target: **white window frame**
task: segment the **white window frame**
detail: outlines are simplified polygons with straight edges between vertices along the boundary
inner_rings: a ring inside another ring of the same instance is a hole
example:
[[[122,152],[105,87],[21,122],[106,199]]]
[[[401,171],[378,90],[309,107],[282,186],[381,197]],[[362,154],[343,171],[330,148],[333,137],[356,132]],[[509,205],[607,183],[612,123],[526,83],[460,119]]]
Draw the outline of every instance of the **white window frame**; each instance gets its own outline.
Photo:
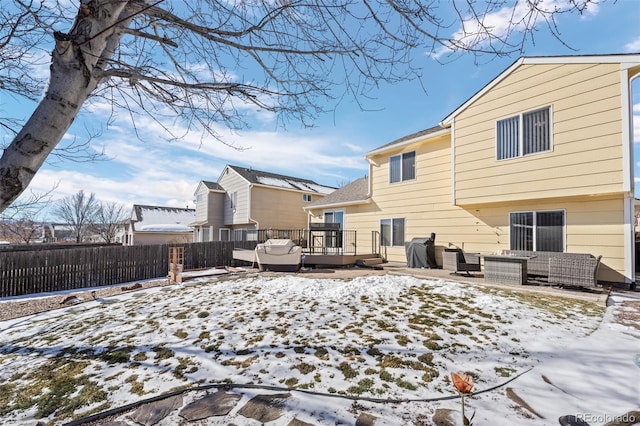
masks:
[[[232,228],[219,228],[218,233],[218,239],[221,241],[231,241],[232,232]],[[223,235],[227,235],[224,238]]]
[[[416,168],[416,164],[417,158],[416,151],[410,151],[390,156],[389,159],[389,183],[392,184],[405,182],[415,180],[417,175]],[[413,154],[413,177],[409,179],[404,179],[404,156],[408,154]],[[400,157],[400,176],[399,180],[392,180],[392,159]]]
[[[330,210],[323,210],[323,221],[326,223],[340,223],[341,225],[341,229],[339,230],[344,230],[346,225],[345,226],[346,216],[346,209],[332,209]],[[336,213],[340,213],[341,215],[342,220],[339,222],[335,222]],[[326,218],[327,214],[331,214],[331,218],[332,218],[331,222],[327,222]]]
[[[522,157],[541,154],[551,152],[553,151],[553,110],[552,105],[550,105],[521,112],[521,113],[504,117],[495,121],[495,157],[497,161],[504,161]],[[533,152],[524,155],[524,117],[525,115],[534,113],[543,110],[548,110],[548,122],[549,144],[549,148],[545,150]],[[499,158],[499,149],[498,142],[499,132],[498,123],[507,120],[514,118],[518,118],[518,155],[503,158]]]
[[[404,241],[406,234],[406,218],[402,217],[396,218],[382,218],[379,223],[380,229],[380,242],[381,246],[386,247],[397,247],[404,246]],[[402,236],[403,240],[401,245],[394,245],[394,221],[398,220],[403,220],[403,234]],[[383,239],[382,226],[384,221],[389,221],[390,229],[391,231],[389,241],[390,245],[386,245],[383,243]]]
[[[312,197],[311,194],[302,194],[302,198],[304,202],[311,202]]]
[[[537,214],[539,213],[562,212],[563,216],[562,239],[562,252],[566,252],[567,240],[566,230],[567,226],[567,213],[566,209],[549,209],[545,210],[531,210],[513,211],[509,212],[509,231],[510,235],[509,240],[509,248],[512,249],[511,244],[511,235],[512,229],[511,214],[518,213],[533,213],[533,230],[532,234],[533,242],[533,250],[536,251],[537,249],[537,234],[536,230],[537,226]]]
[[[257,232],[255,229],[251,229],[243,227],[244,228],[238,228],[232,229],[232,241],[253,241],[257,240]]]

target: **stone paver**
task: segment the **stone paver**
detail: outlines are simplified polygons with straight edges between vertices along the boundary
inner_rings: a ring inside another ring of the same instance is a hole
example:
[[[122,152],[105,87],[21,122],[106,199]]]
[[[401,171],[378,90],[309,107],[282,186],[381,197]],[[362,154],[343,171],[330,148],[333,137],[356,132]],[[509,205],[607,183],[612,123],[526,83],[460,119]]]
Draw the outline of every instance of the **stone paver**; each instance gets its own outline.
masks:
[[[439,408],[435,410],[435,412],[432,418],[434,425],[439,426],[455,426],[456,422],[454,421],[453,416],[454,411],[449,409]]]
[[[294,418],[286,425],[289,426],[314,426],[314,424],[305,422],[300,420],[296,418]]]
[[[141,425],[148,426],[152,426],[158,423],[172,411],[182,406],[183,404],[183,400],[182,395],[177,395],[171,397],[140,406],[131,415],[132,420]]]
[[[357,426],[374,426],[377,417],[367,413],[361,413],[358,417],[355,424]]]
[[[225,416],[236,406],[237,402],[241,399],[241,395],[228,393],[221,390],[217,392],[208,394],[205,396],[190,403],[181,410],[179,414],[181,417],[188,421],[195,421],[205,419],[209,417],[220,416]]]
[[[263,423],[269,422],[277,419],[282,416],[284,410],[285,400],[291,396],[290,392],[281,394],[263,395],[258,395],[254,397],[243,406],[238,412],[242,416],[255,419]]]

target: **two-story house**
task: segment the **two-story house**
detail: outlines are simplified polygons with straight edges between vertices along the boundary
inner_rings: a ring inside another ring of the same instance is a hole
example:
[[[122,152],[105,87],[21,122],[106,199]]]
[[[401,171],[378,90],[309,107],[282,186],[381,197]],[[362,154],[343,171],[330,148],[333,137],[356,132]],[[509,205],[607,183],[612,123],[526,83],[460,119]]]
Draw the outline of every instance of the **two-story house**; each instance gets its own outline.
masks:
[[[427,237],[434,231],[438,248],[453,247],[487,254],[509,249],[581,252],[603,256],[597,279],[606,282],[635,282],[634,241],[634,177],[631,91],[632,80],[640,75],[640,54],[521,58],[450,114],[437,126],[406,136],[368,152],[369,176],[367,194],[326,206],[321,200],[307,207],[312,219],[322,221],[323,211],[342,210],[346,228],[358,230],[359,246],[366,245],[372,230],[379,230],[384,255],[391,261],[406,261],[404,243],[414,237]]]
[[[196,203],[196,214],[194,224],[194,241],[198,242],[220,240],[245,240],[248,232],[260,229],[305,229],[307,225],[307,216],[302,207],[336,190],[336,188],[318,184],[312,180],[288,176],[227,164],[216,182],[201,181],[195,191]]]

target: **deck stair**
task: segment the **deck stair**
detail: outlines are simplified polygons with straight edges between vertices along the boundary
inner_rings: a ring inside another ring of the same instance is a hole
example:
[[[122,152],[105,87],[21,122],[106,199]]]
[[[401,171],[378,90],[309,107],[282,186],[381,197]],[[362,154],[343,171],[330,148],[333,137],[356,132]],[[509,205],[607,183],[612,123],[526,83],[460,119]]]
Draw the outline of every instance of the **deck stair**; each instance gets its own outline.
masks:
[[[372,258],[368,258],[360,259],[356,260],[356,265],[362,267],[367,267],[377,269],[384,269],[380,265],[385,262],[384,261],[381,257],[370,257]]]

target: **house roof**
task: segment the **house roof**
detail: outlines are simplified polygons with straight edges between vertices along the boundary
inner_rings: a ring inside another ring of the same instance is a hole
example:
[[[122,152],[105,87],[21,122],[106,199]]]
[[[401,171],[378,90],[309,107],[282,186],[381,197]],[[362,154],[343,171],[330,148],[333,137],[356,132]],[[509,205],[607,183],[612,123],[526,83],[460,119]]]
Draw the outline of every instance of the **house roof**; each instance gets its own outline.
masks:
[[[187,225],[195,221],[195,209],[158,206],[140,205],[133,204],[132,225],[134,231],[143,232],[189,232],[193,230]]]
[[[440,134],[445,134],[450,133],[450,129],[445,128],[439,125],[437,125],[408,135],[395,140],[366,153],[365,156],[366,157],[377,154],[406,145],[413,143],[425,136],[436,136]]]
[[[637,66],[640,61],[640,54],[619,54],[597,55],[581,55],[559,56],[541,56],[519,57],[515,62],[487,84],[441,121],[440,125],[444,127],[450,126],[454,118],[469,106],[521,66],[531,64],[569,64],[592,63],[600,64],[605,63],[629,63]]]
[[[413,143],[426,136],[437,136],[440,131],[443,134],[450,133],[450,127],[454,117],[460,113],[479,98],[522,65],[533,64],[547,64],[610,63],[626,63],[636,66],[640,61],[640,54],[633,54],[584,55],[556,56],[541,56],[521,57],[451,113],[440,122],[439,125],[405,136],[379,147],[365,154],[365,158],[377,154],[401,147]]]
[[[346,205],[359,204],[368,202],[370,198],[368,192],[368,180],[367,176],[356,180],[320,199],[308,204],[303,208],[307,210],[326,207]]]
[[[201,181],[203,185],[205,185],[208,189],[213,190],[217,190],[224,191],[224,187],[223,189],[217,182],[206,181],[202,180],[204,181]]]
[[[197,187],[193,195],[197,195],[200,191],[203,186],[209,191],[220,192],[225,192],[224,188],[216,182],[213,182],[203,180],[199,182]]]
[[[228,165],[226,166],[236,172],[251,184],[267,186],[321,194],[328,194],[336,190],[336,188],[318,184],[312,180],[294,177],[257,170],[250,168],[239,167],[239,166]]]

